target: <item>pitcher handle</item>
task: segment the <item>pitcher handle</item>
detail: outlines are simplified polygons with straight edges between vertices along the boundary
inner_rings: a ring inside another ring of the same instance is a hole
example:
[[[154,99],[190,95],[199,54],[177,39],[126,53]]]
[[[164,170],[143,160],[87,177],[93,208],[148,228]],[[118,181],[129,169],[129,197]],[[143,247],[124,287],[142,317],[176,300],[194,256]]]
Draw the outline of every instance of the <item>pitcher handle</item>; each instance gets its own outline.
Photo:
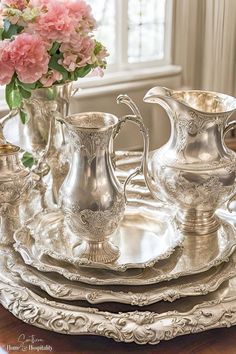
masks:
[[[18,109],[14,109],[16,110],[12,110],[6,115],[0,119],[0,144],[6,144],[6,140],[3,133],[4,126],[7,121],[14,117],[18,114]]]
[[[225,127],[223,133],[223,137],[225,137],[228,132],[233,129],[236,129],[236,120],[229,122]]]
[[[223,132],[223,136],[225,139],[226,134],[231,130],[236,128],[236,120],[229,122],[225,127]],[[232,213],[232,208],[231,210],[230,205],[235,199],[236,201],[236,193],[234,193],[229,199],[227,202],[227,208],[230,213]]]
[[[127,202],[127,187],[130,181],[135,177],[143,173],[144,164],[146,163],[146,158],[149,145],[149,136],[148,131],[144,124],[142,119],[140,116],[132,115],[126,115],[119,119],[119,121],[114,132],[113,137],[114,138],[118,135],[122,126],[125,122],[129,121],[139,126],[139,129],[142,135],[143,141],[143,153],[140,166],[135,169],[135,171],[130,174],[127,178],[124,183],[124,192],[125,202]]]
[[[167,204],[167,201],[161,199],[159,195],[161,195],[160,190],[156,187],[156,183],[152,183],[152,178],[149,173],[148,165],[149,143],[149,137],[147,133],[146,142],[146,143],[144,147],[144,151],[142,161],[143,172],[145,180],[147,186],[150,191],[153,198],[159,201],[164,204]],[[119,95],[117,99],[117,104],[121,103],[125,104],[131,109],[134,114],[134,115],[138,120],[143,122],[143,120],[140,112],[137,106],[136,105],[128,95]],[[114,137],[116,137],[120,130],[121,126],[119,125],[114,133]]]

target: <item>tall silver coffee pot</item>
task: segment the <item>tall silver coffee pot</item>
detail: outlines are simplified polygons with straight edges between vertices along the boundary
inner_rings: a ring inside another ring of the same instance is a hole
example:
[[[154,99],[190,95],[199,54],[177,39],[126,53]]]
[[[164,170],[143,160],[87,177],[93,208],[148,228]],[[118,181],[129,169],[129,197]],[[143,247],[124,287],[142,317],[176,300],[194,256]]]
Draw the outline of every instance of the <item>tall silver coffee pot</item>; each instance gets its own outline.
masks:
[[[60,190],[59,197],[59,205],[64,212],[66,224],[74,234],[78,236],[78,240],[83,239],[78,253],[80,258],[86,259],[90,261],[107,263],[113,261],[119,257],[119,250],[111,243],[110,238],[112,234],[116,231],[123,217],[125,208],[126,201],[125,192],[126,186],[130,179],[142,172],[142,166],[133,172],[128,178],[123,187],[119,182],[115,175],[111,157],[110,149],[113,138],[119,131],[121,126],[125,121],[129,120],[138,124],[144,136],[146,131],[141,119],[134,116],[126,116],[120,119],[111,114],[96,112],[91,112],[72,115],[61,120],[67,128],[73,151],[70,170]]]
[[[236,109],[236,98],[215,92],[201,91],[175,91],[161,87],[155,87],[149,91],[144,98],[144,102],[158,104],[166,110],[171,122],[171,134],[168,142],[158,150],[153,151],[148,155],[148,150],[146,150],[147,163],[144,170],[145,180],[154,197],[177,207],[177,221],[181,229],[186,233],[199,235],[212,233],[218,229],[219,221],[215,214],[216,209],[229,200],[235,191],[236,169],[236,154],[225,146],[224,137],[229,130],[236,128],[236,122],[228,122],[229,118]],[[128,101],[128,104],[136,115],[141,116],[136,106]]]

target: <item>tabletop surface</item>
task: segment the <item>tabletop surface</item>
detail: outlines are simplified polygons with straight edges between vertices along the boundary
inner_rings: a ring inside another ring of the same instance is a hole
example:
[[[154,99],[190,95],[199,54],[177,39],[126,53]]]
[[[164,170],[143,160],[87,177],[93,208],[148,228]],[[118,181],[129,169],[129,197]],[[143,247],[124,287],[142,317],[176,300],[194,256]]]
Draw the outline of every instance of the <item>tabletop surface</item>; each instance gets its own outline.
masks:
[[[154,346],[149,345],[139,346],[135,344],[117,343],[110,339],[91,336],[75,336],[63,335],[39,329],[24,323],[17,319],[0,305],[0,354],[25,352],[23,353],[59,353],[71,354],[69,353],[84,354],[104,353],[113,354],[129,353],[142,354],[236,354],[236,327],[219,329],[209,331],[203,333],[179,337],[167,342],[163,342]],[[44,349],[39,350],[40,347]]]

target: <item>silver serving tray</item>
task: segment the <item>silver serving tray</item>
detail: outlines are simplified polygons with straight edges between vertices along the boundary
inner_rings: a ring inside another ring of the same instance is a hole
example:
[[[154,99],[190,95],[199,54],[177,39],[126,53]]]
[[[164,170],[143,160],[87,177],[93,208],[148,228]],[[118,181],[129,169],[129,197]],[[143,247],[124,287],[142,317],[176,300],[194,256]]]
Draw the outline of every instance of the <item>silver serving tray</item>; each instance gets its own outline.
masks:
[[[25,265],[19,255],[12,251],[9,255],[7,261],[7,268],[11,273],[19,276],[28,286],[31,285],[39,287],[52,297],[57,299],[73,301],[78,300],[84,300],[92,304],[96,304],[106,302],[115,302],[139,306],[146,306],[163,300],[172,302],[181,297],[205,295],[218,289],[222,283],[236,276],[236,252],[232,255],[228,263],[223,263],[217,267],[213,267],[209,271],[199,274],[174,280],[170,282],[165,282],[157,285],[137,286],[108,286],[104,287],[92,285],[88,285],[78,282],[72,282],[57,274],[53,273],[42,273],[32,267]]]
[[[153,305],[145,311],[131,311],[128,309],[118,313],[115,310],[111,312],[107,309],[102,311],[95,308],[80,305],[74,306],[61,302],[52,301],[46,297],[45,293],[38,291],[33,287],[26,287],[24,283],[16,275],[11,273],[6,267],[6,262],[9,255],[9,251],[0,250],[0,303],[14,315],[21,320],[29,324],[48,330],[64,334],[79,335],[96,335],[111,338],[117,341],[130,342],[135,342],[139,344],[156,344],[163,340],[168,340],[177,336],[209,330],[214,328],[229,327],[236,324],[236,278],[231,279],[228,283],[222,285],[220,289],[210,295],[201,296],[197,297],[178,300],[172,304],[166,303],[160,303]]]
[[[183,248],[178,248],[170,257],[165,260],[161,260],[152,267],[141,269],[130,269],[124,272],[116,272],[109,270],[82,267],[58,260],[46,255],[42,255],[29,231],[27,227],[23,228],[15,233],[15,248],[21,255],[26,263],[34,267],[43,272],[56,272],[73,281],[78,281],[95,285],[144,285],[153,284],[189,275],[197,274],[208,270],[212,267],[220,264],[225,261],[228,261],[236,246],[236,228],[233,224],[234,220],[229,214],[226,222],[221,218],[221,228],[214,234],[206,235],[199,237],[192,235],[186,235],[183,244]],[[154,210],[151,201],[148,205],[141,200],[139,202],[135,201],[135,206],[137,215],[141,215],[147,211]],[[169,211],[160,206],[160,212],[169,214]],[[134,237],[133,233],[130,237]],[[158,207],[155,207],[156,212]],[[146,250],[141,251],[146,253]]]
[[[111,238],[113,244],[119,248],[120,252],[119,258],[115,261],[108,264],[89,261],[78,257],[77,252],[81,244],[79,237],[72,233],[64,221],[63,213],[59,209],[46,210],[36,215],[21,229],[16,234],[15,239],[19,242],[24,242],[22,238],[32,237],[35,243],[35,247],[40,257],[47,255],[54,259],[68,263],[77,267],[82,266],[93,268],[107,269],[124,272],[128,269],[135,268],[142,268],[151,267],[160,260],[168,258],[174,251],[176,247],[181,245],[184,237],[178,230],[173,221],[173,217],[171,217],[161,211],[154,208],[142,209],[130,206],[126,209],[124,218],[118,231]],[[24,235],[29,233],[29,236]]]

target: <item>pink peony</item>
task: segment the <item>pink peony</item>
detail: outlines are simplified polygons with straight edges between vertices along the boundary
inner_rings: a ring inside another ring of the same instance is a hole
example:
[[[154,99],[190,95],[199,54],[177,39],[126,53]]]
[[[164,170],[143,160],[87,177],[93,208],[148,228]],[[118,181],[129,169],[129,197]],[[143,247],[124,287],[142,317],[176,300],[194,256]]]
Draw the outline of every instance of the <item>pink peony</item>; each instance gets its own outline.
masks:
[[[47,8],[47,7],[50,1],[51,2],[50,0],[30,0],[29,2],[29,6],[32,8],[38,7],[43,8]]]
[[[94,46],[95,48],[95,43],[93,39],[89,37],[85,37],[81,39],[77,43],[74,41],[71,42],[71,44],[67,43],[62,44],[60,50],[63,54],[63,58],[60,63],[62,65],[66,68],[66,70],[73,72],[77,67],[82,67],[86,65],[87,64],[91,64],[91,57],[93,56]]]
[[[1,0],[1,2],[2,4],[19,10],[22,11],[27,7],[28,3],[28,1],[26,0]]]
[[[62,80],[63,77],[62,76],[58,71],[52,70],[47,73],[48,74],[43,75],[40,81],[43,85],[45,87],[50,87],[56,82]]]
[[[70,35],[75,32],[75,28],[73,23],[73,19],[70,17],[69,12],[66,7],[66,3],[62,1],[56,0],[49,1],[41,0],[31,0],[29,5],[36,6],[41,6],[42,10],[40,14],[36,17],[34,22],[29,24],[28,31],[32,33],[36,33],[42,38],[46,41],[56,42],[54,41],[62,42],[69,41]]]
[[[47,48],[44,42],[40,38],[35,35],[31,35],[26,33],[22,33],[17,36],[14,41],[11,42],[11,46],[10,59],[14,66],[17,74],[20,80],[24,83],[33,83],[40,79],[43,75],[47,73],[49,60],[50,58],[47,52]]]
[[[86,33],[87,33],[94,29],[96,25],[96,21],[93,16],[92,14],[92,10],[91,6],[86,3],[85,1],[81,0],[74,0],[66,2],[66,8],[68,9],[70,18],[73,20],[74,25],[76,29],[79,29]]]
[[[7,40],[3,40],[5,41],[0,41],[0,85],[6,85],[10,83],[13,76],[15,70],[13,65],[10,61],[10,42]]]

